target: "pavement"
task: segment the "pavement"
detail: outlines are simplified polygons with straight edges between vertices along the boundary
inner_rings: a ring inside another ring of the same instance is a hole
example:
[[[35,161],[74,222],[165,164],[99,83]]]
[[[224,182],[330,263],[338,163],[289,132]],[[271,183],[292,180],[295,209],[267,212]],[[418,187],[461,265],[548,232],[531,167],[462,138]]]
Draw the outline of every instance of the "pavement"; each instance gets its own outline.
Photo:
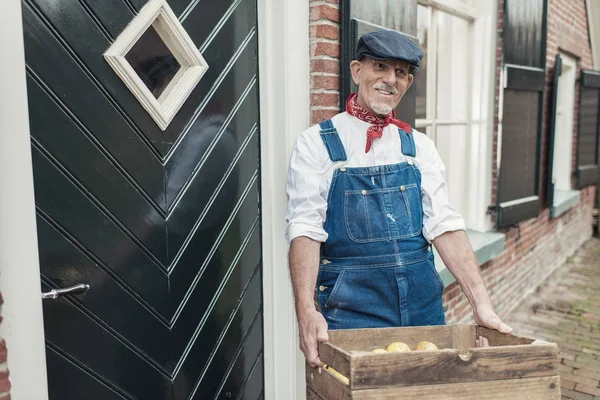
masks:
[[[592,238],[585,244],[530,295],[505,319],[508,324],[512,326],[517,334],[556,343],[560,350],[560,362],[559,369],[562,399],[583,400],[600,400],[600,239]]]

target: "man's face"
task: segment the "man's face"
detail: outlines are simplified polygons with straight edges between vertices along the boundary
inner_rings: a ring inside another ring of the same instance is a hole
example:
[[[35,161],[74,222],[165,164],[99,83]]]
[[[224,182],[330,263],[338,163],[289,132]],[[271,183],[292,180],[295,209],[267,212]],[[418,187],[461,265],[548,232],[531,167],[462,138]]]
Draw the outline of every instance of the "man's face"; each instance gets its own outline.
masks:
[[[378,115],[384,116],[396,108],[403,96],[411,85],[413,81],[413,75],[409,73],[409,64],[403,61],[391,60],[378,61],[369,58],[365,58],[361,61],[353,60],[350,65],[354,82],[358,85],[358,100],[359,104]]]

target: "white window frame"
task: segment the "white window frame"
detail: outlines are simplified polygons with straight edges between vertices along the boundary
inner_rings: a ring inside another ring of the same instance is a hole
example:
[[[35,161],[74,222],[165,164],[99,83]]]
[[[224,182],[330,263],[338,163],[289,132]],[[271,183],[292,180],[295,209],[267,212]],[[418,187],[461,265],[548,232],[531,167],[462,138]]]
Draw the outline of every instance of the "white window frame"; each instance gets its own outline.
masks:
[[[496,77],[497,17],[497,0],[472,2],[466,3],[454,0],[418,0],[418,4],[430,7],[428,43],[428,59],[426,105],[427,118],[415,120],[416,129],[431,127],[431,139],[436,141],[436,131],[438,126],[467,126],[467,139],[464,153],[468,159],[466,163],[468,167],[464,174],[464,178],[468,183],[464,201],[468,204],[463,215],[468,229],[480,232],[485,232],[495,229],[487,211],[491,202],[492,180],[492,152],[494,128],[495,84]],[[437,120],[435,116],[437,112],[437,54],[432,50],[437,48],[437,27],[435,22],[438,11],[462,18],[469,22],[468,48],[478,50],[470,52],[468,63],[469,67],[468,75],[471,79],[467,88],[467,113],[466,120]],[[459,168],[458,166],[446,165],[446,169]]]
[[[166,0],[150,0],[140,11],[130,24],[124,29],[104,55],[105,59],[134,95],[154,120],[161,130],[165,130],[197,84],[208,69],[208,65],[168,4]],[[157,99],[130,64],[125,57],[128,53],[150,26],[154,28],[167,47],[179,64],[180,68]]]
[[[557,109],[553,111],[558,114],[559,110],[562,111],[562,116],[556,115],[556,122],[554,137],[553,174],[553,179],[555,179],[555,190],[568,191],[572,189],[571,179],[572,167],[573,132],[575,113],[574,114],[575,101],[575,87],[577,76],[577,60],[567,54],[560,52],[562,60],[562,73],[559,78],[558,87]]]

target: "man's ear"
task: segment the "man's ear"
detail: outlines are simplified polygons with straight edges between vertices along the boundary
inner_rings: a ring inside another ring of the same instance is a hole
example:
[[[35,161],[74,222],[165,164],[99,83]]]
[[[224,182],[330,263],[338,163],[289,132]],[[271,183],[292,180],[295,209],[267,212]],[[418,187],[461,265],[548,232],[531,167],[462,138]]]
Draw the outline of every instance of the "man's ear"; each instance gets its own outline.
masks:
[[[358,85],[359,83],[359,75],[360,71],[363,66],[361,62],[357,60],[353,60],[350,64],[351,74],[352,72],[352,78],[355,84]]]
[[[407,78],[408,78],[408,84],[406,89],[408,92],[408,90],[411,86],[414,80],[414,78],[413,74],[409,74]]]

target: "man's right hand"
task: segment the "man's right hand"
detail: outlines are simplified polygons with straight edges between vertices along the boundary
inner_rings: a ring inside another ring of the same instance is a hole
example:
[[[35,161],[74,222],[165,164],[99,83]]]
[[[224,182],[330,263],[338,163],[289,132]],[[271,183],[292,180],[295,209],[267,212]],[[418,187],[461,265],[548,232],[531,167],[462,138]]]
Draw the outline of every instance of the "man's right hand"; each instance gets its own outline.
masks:
[[[321,367],[325,364],[320,360],[318,352],[318,342],[323,342],[328,341],[328,325],[323,315],[315,309],[310,309],[298,314],[298,319],[300,342],[300,349],[304,354],[307,361],[312,367]]]

